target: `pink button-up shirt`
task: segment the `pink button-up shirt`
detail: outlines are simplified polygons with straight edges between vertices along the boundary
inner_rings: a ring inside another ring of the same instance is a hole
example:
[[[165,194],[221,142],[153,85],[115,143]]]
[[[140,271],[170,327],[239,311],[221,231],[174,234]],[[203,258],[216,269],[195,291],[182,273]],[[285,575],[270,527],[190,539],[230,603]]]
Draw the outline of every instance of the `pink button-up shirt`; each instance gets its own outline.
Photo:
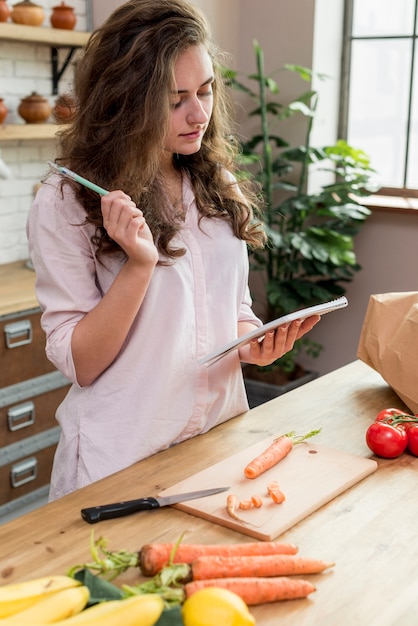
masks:
[[[204,432],[248,409],[238,353],[234,352],[210,367],[198,365],[198,359],[237,337],[237,322],[243,320],[261,324],[252,311],[248,285],[248,257],[245,243],[234,236],[228,223],[219,219],[203,219],[199,226],[197,209],[192,188],[187,178],[183,182],[183,197],[186,214],[185,222],[174,243],[186,249],[186,254],[167,265],[157,265],[145,298],[118,358],[89,387],[78,386],[71,350],[71,335],[78,321],[100,301],[120,270],[123,260],[114,258],[105,259],[104,266],[97,261],[91,239],[93,226],[84,224],[85,214],[68,187],[64,188],[64,200],[57,184],[58,178],[52,178],[39,190],[30,212],[27,226],[31,257],[36,270],[36,292],[42,311],[42,324],[47,336],[46,352],[49,360],[74,383],[55,415],[62,429],[51,478],[50,499],[54,499],[117,471],[172,445]]]

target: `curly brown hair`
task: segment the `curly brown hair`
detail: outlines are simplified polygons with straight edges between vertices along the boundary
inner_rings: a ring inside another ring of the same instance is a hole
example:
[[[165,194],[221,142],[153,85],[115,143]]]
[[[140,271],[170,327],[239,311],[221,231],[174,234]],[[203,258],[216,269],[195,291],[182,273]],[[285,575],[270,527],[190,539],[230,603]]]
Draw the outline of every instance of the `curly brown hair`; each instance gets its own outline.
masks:
[[[174,70],[177,57],[191,46],[204,44],[214,65],[213,112],[199,152],[191,155],[173,155],[173,166],[189,175],[194,189],[198,209],[202,217],[215,217],[230,221],[234,234],[253,248],[263,247],[265,236],[261,223],[255,217],[259,208],[257,195],[247,182],[240,183],[240,188],[225,175],[225,170],[235,174],[238,147],[232,132],[231,104],[222,77],[220,55],[211,41],[209,27],[203,14],[185,0],[130,0],[114,11],[107,21],[93,33],[75,72],[74,93],[77,109],[71,124],[61,132],[58,162],[107,189],[123,189],[143,212],[160,253],[171,258],[181,255],[184,251],[172,247],[171,241],[180,227],[169,215],[163,199],[160,178],[160,162],[169,125],[170,95],[174,82]],[[72,185],[87,214],[86,221],[97,227],[93,241],[97,247],[98,256],[120,252],[120,248],[107,234],[103,226],[99,196],[84,187]]]

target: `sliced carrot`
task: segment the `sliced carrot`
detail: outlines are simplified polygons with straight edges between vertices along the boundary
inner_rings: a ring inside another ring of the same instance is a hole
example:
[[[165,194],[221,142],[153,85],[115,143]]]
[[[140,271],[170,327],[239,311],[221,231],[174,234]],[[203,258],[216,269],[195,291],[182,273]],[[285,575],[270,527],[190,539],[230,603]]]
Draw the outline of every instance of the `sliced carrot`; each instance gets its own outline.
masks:
[[[258,495],[254,495],[251,497],[252,505],[257,508],[261,508],[263,505],[263,501],[261,497],[257,494]]]
[[[191,564],[192,572],[192,580],[205,580],[213,578],[248,577],[260,577],[283,576],[320,573],[326,569],[331,567],[335,564],[320,560],[292,555],[241,556],[226,557],[212,555],[214,556],[202,556],[195,559]]]
[[[311,582],[301,579],[296,578],[280,577],[264,578],[254,577],[238,578],[232,577],[189,582],[185,586],[186,597],[190,597],[194,593],[200,589],[207,587],[217,587],[226,588],[234,592],[244,600],[248,606],[272,602],[302,598],[317,590]]]
[[[279,485],[277,481],[273,481],[267,484],[267,491],[270,496],[271,491],[273,491],[279,489]]]
[[[242,499],[239,503],[239,505],[238,505],[241,510],[249,510],[253,505],[252,500],[250,499]]]
[[[261,542],[255,542],[228,544],[190,544],[180,543],[177,547],[173,557],[173,563],[185,563],[190,564],[199,556],[205,555],[242,556],[248,555],[249,556],[275,554],[295,554],[299,551],[295,544],[275,542]],[[144,545],[139,552],[139,562],[142,574],[146,576],[154,576],[169,562],[175,547],[175,543],[154,543]]]
[[[236,495],[237,494],[229,494],[227,497],[227,511],[228,515],[234,519],[239,520],[241,519],[237,516],[236,511],[238,504],[238,499]]]
[[[276,504],[280,504],[285,501],[286,498],[284,494],[280,489],[276,488],[277,489],[272,489],[269,493],[271,498]]]

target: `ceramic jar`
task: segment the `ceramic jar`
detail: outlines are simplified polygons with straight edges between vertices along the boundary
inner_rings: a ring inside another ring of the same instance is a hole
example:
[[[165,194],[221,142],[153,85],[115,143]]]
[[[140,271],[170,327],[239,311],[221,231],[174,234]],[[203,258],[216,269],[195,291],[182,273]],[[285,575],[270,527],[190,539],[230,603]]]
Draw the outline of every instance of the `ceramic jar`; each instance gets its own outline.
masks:
[[[19,115],[28,123],[43,123],[48,119],[51,113],[51,107],[47,99],[33,91],[32,94],[22,99],[18,108]]]
[[[65,2],[61,2],[61,4],[57,6],[53,7],[50,19],[51,25],[55,28],[70,30],[74,29],[76,22],[76,16],[74,12],[74,8],[65,4]]]
[[[8,5],[5,0],[0,0],[0,22],[6,22],[10,16],[11,12],[11,11]]]
[[[35,26],[39,26],[43,23],[45,15],[43,7],[40,6],[34,3],[30,0],[22,0],[22,1],[12,6],[11,18],[14,23],[19,24]]]
[[[8,109],[4,103],[4,102],[3,98],[0,98],[0,124],[2,124],[6,118],[8,113]]]

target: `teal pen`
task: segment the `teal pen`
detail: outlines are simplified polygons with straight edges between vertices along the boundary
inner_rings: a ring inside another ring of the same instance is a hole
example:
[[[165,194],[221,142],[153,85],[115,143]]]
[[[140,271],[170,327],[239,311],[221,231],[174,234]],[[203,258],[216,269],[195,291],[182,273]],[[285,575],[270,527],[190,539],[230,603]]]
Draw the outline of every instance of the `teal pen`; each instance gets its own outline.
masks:
[[[96,192],[101,195],[107,195],[109,192],[72,171],[65,167],[59,166],[52,162],[48,161],[48,165],[62,175],[70,178],[84,186]]]

